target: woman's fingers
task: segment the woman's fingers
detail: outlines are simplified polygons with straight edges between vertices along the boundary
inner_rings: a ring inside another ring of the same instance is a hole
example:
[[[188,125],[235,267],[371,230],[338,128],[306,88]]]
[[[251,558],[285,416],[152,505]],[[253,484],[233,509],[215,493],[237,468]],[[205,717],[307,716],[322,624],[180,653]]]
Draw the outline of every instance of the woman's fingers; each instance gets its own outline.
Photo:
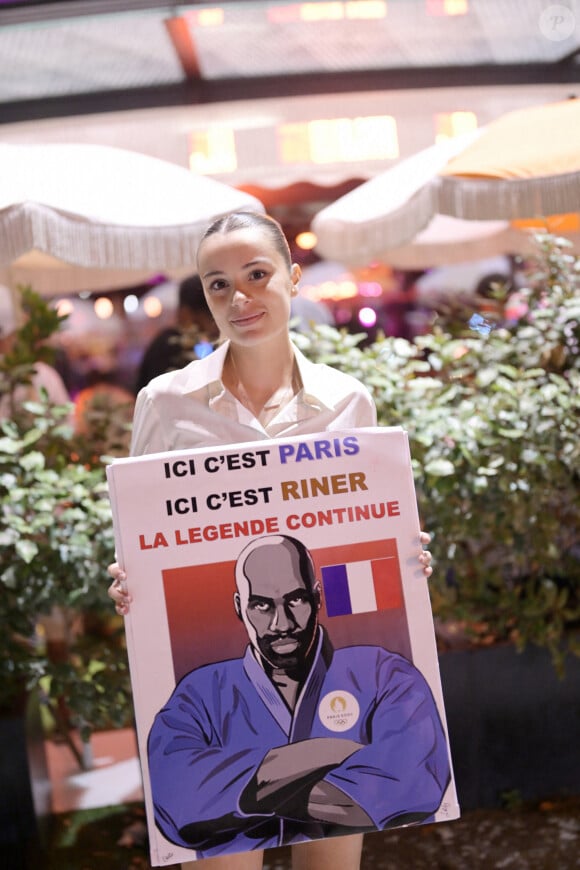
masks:
[[[125,602],[128,597],[127,591],[123,587],[119,580],[115,580],[108,588],[107,593],[110,598],[116,603],[120,603]]]
[[[116,612],[120,615],[126,615],[129,611],[129,607],[131,600],[131,598],[125,589],[122,588],[119,581],[116,581],[108,587],[108,594],[114,602]]]
[[[422,550],[419,556],[419,560],[423,568],[424,575],[428,578],[432,575],[433,571],[431,566],[432,556],[431,552],[427,549],[422,549]],[[431,539],[431,534],[422,531],[420,534],[420,542],[423,548],[425,548],[429,546]]]
[[[107,570],[113,581],[108,588],[107,595],[115,602],[115,609],[118,614],[125,616],[128,612],[131,598],[127,591],[126,580],[126,574],[116,562],[108,566]]]
[[[119,579],[126,580],[126,574],[118,563],[115,562],[108,565],[107,570],[108,574],[115,580]]]
[[[423,568],[424,575],[428,578],[432,575],[433,571],[432,566],[431,568],[432,555],[429,551],[423,550],[419,556],[419,560]]]
[[[117,614],[123,616],[127,615],[129,611],[129,607],[128,603],[124,602],[117,602],[115,605],[115,610]]]

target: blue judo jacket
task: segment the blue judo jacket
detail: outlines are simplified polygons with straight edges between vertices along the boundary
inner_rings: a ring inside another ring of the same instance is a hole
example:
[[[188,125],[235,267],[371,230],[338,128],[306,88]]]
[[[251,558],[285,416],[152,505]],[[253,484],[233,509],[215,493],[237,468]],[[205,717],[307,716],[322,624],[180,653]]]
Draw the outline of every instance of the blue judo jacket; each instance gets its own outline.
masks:
[[[257,771],[270,749],[300,742],[304,753],[312,753],[308,780],[298,784],[295,797],[320,780],[333,784],[365,811],[372,824],[364,830],[383,829],[391,825],[429,820],[440,805],[450,778],[448,749],[442,725],[431,690],[420,672],[406,658],[375,646],[355,646],[333,650],[325,631],[319,627],[317,647],[309,673],[301,689],[294,711],[290,711],[249,646],[243,658],[206,665],[187,674],[177,685],[165,707],[156,716],[148,739],[148,761],[156,824],[170,842],[197,850],[198,857],[266,848],[354,832],[352,827],[321,823],[307,815],[307,799],[281,802],[259,810],[248,808],[248,796],[254,792]],[[363,745],[341,764],[316,770],[315,737],[345,738]]]

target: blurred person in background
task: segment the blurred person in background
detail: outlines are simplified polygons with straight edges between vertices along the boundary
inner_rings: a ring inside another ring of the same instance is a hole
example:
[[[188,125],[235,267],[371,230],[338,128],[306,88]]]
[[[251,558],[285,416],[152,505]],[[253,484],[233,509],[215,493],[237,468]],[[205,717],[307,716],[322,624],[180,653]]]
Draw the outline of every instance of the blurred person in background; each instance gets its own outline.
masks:
[[[40,398],[45,390],[49,401],[54,404],[68,404],[71,400],[67,389],[60,375],[55,368],[41,361],[35,363],[30,383],[18,385],[12,396],[5,394],[0,389],[0,419],[11,416],[11,410],[16,406],[28,401]],[[16,345],[18,329],[24,324],[24,317],[19,310],[15,296],[8,287],[0,284],[0,359],[11,353]]]
[[[131,436],[131,424],[134,408],[135,398],[132,392],[116,382],[115,374],[93,371],[88,374],[86,381],[87,385],[75,397],[75,431],[90,443],[94,455],[121,456],[127,455],[129,449]]]
[[[181,281],[179,289],[176,324],[161,331],[151,342],[145,350],[139,369],[135,385],[135,395],[155,377],[168,371],[181,368],[194,359],[202,357],[210,353],[219,336],[219,332],[204,296],[202,284],[199,275],[195,274]]]

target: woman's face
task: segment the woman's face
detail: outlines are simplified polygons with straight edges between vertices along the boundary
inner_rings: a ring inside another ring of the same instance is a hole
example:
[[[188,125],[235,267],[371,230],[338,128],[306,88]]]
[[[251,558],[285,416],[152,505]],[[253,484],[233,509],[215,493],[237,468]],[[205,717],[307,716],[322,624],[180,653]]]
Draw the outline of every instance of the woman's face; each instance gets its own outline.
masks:
[[[273,338],[287,331],[290,314],[290,300],[300,277],[300,268],[296,263],[290,269],[267,232],[258,226],[213,235],[204,240],[198,251],[198,267],[209,306],[222,336],[239,345],[252,346]]]

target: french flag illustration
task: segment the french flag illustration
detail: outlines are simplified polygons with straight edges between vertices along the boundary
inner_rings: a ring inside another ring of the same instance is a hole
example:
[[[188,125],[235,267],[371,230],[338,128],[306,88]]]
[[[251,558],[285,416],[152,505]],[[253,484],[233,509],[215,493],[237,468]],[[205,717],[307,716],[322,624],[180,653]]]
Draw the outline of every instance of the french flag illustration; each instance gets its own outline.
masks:
[[[391,555],[386,557],[355,561],[321,567],[321,573],[326,610],[329,617],[365,613],[402,607],[402,596],[400,572],[397,555]]]

